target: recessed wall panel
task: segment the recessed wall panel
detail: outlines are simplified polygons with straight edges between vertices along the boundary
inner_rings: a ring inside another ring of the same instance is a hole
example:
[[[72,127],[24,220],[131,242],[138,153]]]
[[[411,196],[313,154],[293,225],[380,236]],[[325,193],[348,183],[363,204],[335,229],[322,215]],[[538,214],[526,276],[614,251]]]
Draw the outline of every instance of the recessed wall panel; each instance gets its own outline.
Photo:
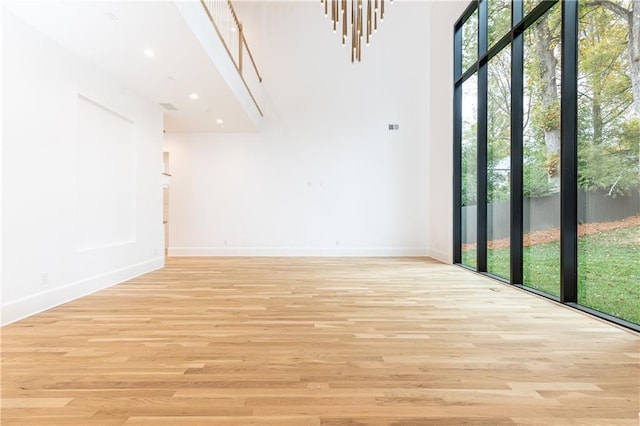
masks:
[[[78,187],[77,210],[77,250],[87,250],[109,246],[129,243],[135,241],[135,149],[136,139],[134,123],[121,115],[83,96],[78,96],[78,131],[77,135],[78,159],[77,183]]]

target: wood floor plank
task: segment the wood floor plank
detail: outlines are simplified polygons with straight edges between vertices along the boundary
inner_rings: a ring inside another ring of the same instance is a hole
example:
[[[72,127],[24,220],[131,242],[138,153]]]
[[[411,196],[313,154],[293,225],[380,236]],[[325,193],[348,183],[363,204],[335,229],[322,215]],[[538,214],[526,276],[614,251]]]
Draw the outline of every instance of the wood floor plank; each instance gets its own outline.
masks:
[[[183,416],[179,417],[132,417],[124,424],[127,426],[172,426],[178,424],[190,426],[208,426],[212,425],[221,426],[320,426],[320,418],[309,416],[265,416],[243,417],[226,417],[222,416],[214,417],[206,417],[198,416],[188,417]]]
[[[169,258],[165,268],[2,328],[2,395],[0,419],[1,425],[104,425],[108,426],[185,425],[325,425],[637,425],[640,411],[640,335],[464,270],[427,259],[411,258]]]

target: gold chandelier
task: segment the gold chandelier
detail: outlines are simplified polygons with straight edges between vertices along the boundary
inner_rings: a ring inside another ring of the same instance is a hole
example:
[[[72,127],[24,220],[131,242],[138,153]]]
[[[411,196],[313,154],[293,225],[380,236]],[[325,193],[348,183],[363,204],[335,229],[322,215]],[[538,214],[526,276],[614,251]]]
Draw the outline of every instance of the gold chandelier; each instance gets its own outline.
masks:
[[[320,0],[324,7],[325,17],[331,13],[331,18],[334,34],[340,27],[342,34],[342,45],[346,46],[348,35],[348,29],[350,26],[351,44],[351,62],[361,61],[362,47],[363,40],[368,46],[373,35],[377,30],[379,17],[381,23],[384,19],[385,9],[385,0]],[[348,22],[348,18],[349,10],[351,15],[350,25]],[[364,4],[366,1],[366,14],[365,16]],[[332,4],[329,11],[329,3]]]

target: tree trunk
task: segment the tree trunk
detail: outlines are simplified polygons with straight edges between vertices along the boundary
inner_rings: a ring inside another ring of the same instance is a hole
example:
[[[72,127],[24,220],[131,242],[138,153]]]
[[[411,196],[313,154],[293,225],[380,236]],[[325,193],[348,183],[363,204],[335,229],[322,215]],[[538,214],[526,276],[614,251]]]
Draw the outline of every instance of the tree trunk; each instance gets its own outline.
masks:
[[[559,100],[558,95],[558,88],[556,76],[556,69],[558,61],[554,53],[552,45],[552,34],[549,26],[548,19],[545,15],[535,27],[534,33],[536,54],[538,58],[540,66],[540,74],[542,85],[542,104],[545,111],[552,111],[558,107]],[[559,158],[561,137],[560,130],[560,121],[554,118],[552,122],[548,123],[544,123],[544,131],[546,151],[548,159],[555,158]],[[552,168],[549,174],[549,181],[555,189],[559,188],[559,174],[557,168]]]
[[[593,91],[592,106],[593,132],[593,143],[597,145],[601,144],[603,140],[603,124],[602,111],[600,97],[600,90],[599,85],[594,85]]]
[[[640,118],[640,0],[633,0],[631,8],[631,20],[629,32],[629,46],[628,50],[630,62],[630,73],[632,85],[633,102],[635,115]]]

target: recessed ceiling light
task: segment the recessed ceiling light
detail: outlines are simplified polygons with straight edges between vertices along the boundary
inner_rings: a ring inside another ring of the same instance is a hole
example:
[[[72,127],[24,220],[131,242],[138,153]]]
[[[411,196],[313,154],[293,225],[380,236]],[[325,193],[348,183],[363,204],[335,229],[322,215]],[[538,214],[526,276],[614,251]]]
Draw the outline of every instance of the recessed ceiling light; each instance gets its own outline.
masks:
[[[190,95],[190,99],[195,100],[197,100],[199,97],[197,93],[191,93]]]
[[[154,50],[150,48],[146,48],[145,50],[144,48],[144,55],[148,57],[154,57],[155,55],[155,54]]]
[[[219,117],[216,121],[216,123],[221,125],[224,124],[224,120],[220,118]]]

